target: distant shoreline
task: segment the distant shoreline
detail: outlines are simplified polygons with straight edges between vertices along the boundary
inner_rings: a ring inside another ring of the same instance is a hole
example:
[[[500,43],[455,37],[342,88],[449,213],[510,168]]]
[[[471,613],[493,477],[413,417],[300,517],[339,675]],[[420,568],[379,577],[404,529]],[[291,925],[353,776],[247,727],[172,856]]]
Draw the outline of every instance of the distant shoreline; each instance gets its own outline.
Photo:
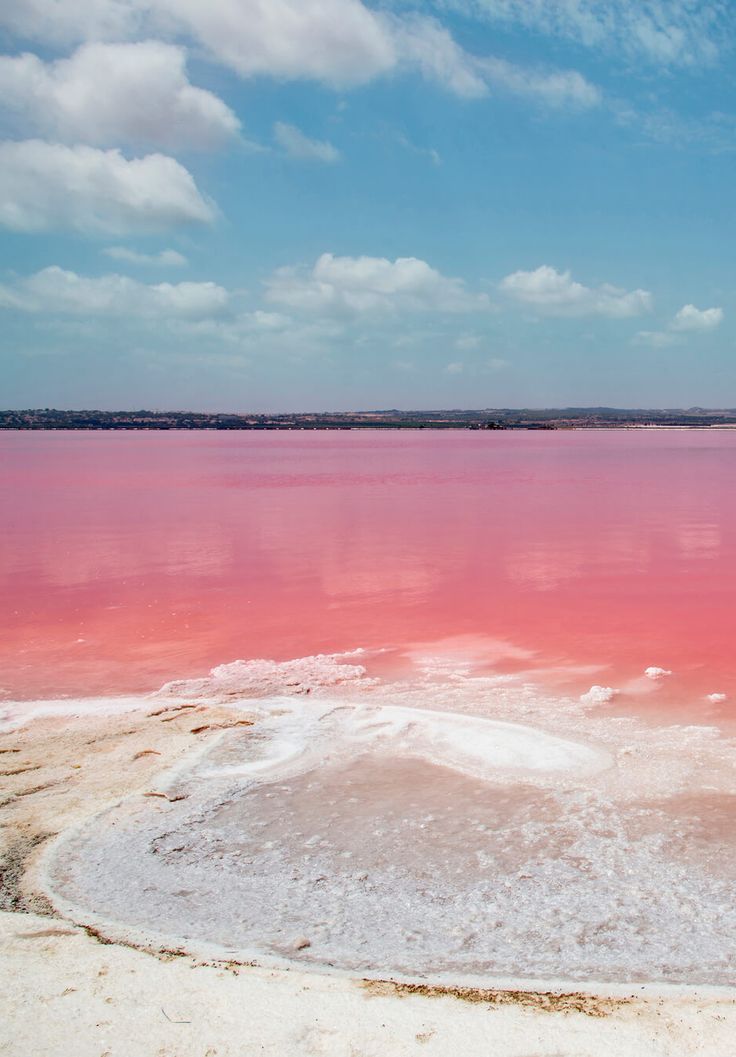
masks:
[[[0,430],[122,431],[167,430],[262,431],[346,430],[538,430],[705,428],[736,428],[736,410],[695,408],[683,409],[626,409],[595,407],[597,408],[444,410],[404,411],[396,409],[365,412],[329,412],[281,414],[213,413],[178,411],[121,411],[34,409],[0,411]]]

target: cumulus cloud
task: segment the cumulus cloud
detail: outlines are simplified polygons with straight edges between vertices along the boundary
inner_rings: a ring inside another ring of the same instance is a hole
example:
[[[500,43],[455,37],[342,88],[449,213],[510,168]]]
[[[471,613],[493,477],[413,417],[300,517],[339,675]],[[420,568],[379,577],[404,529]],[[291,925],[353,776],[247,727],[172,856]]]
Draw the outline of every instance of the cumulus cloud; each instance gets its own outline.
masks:
[[[290,156],[297,159],[327,163],[334,163],[340,159],[340,153],[333,145],[328,142],[309,138],[295,126],[278,121],[274,126],[274,137],[279,146]]]
[[[191,85],[186,74],[186,55],[183,48],[151,40],[137,43],[104,44],[92,43],[81,46],[71,57],[47,63],[32,54],[0,57],[0,99],[3,107],[17,114],[24,126],[56,141],[106,146],[133,143],[172,149],[184,147],[213,148],[237,134],[241,124],[232,110],[214,94]]]
[[[216,217],[215,208],[199,191],[191,174],[173,158],[157,153],[128,160],[117,150],[101,150],[87,146],[70,147],[36,140],[0,143],[0,224],[17,231],[37,232],[55,229],[122,234],[132,231],[154,231],[189,223],[209,223]]]
[[[714,329],[722,322],[724,313],[720,306],[701,310],[690,304],[686,304],[675,315],[670,326],[674,332],[700,332]]]
[[[198,43],[211,57],[245,76],[268,75],[287,79],[308,77],[343,87],[363,83],[393,68],[397,61],[396,45],[389,21],[357,0],[238,0],[210,0],[206,5],[199,0],[16,0],[12,3],[0,5],[0,25],[22,38],[58,44],[94,40],[124,40],[144,34],[159,36],[184,35]]]
[[[136,0],[14,0],[14,2],[0,5],[0,26],[23,39],[40,41],[55,45],[73,44],[81,40],[123,39],[133,35],[139,31],[147,5]]]
[[[476,97],[487,94],[489,83],[528,96],[541,97],[554,104],[591,105],[597,101],[597,92],[578,72],[543,73],[527,71],[496,59],[480,59],[464,50],[441,23],[425,14],[398,14],[374,9],[359,0],[211,0],[206,5],[199,0],[17,0],[0,8],[0,25],[21,37],[54,44],[96,40],[119,41],[143,35],[190,40],[213,59],[245,77],[268,76],[283,79],[313,79],[341,89],[367,83],[377,77],[403,70],[415,70],[459,96]]]
[[[193,319],[218,315],[228,306],[229,292],[213,282],[183,282],[176,284],[164,283],[151,285],[117,274],[94,277],[87,277],[52,265],[11,285],[0,285],[0,306],[27,312],[83,316],[117,316],[129,319],[176,318]]]
[[[396,44],[386,20],[357,0],[243,0],[236,4],[228,0],[211,0],[206,5],[199,0],[152,0],[151,6],[176,21],[206,47],[213,57],[245,76],[266,75],[289,79],[311,78],[342,87],[363,83],[391,69],[397,61]]]
[[[187,257],[173,249],[165,249],[153,254],[142,253],[123,246],[110,246],[101,250],[104,254],[112,259],[135,265],[165,267],[185,267],[188,263]]]
[[[675,315],[669,323],[666,330],[658,331],[638,331],[633,340],[635,344],[647,345],[653,348],[663,348],[681,343],[684,336],[689,333],[702,333],[710,331],[719,326],[725,316],[721,307],[715,307],[701,310],[690,304],[685,304]]]
[[[499,286],[503,292],[521,303],[534,307],[538,311],[561,316],[577,316],[596,315],[617,318],[626,318],[642,314],[650,310],[652,300],[650,292],[640,289],[630,291],[608,284],[603,284],[596,287],[587,287],[572,279],[570,271],[560,272],[549,266],[544,265],[533,271],[517,271],[505,277]]]
[[[354,313],[395,310],[461,312],[484,310],[489,307],[487,295],[470,293],[461,279],[446,277],[423,260],[415,258],[398,258],[394,261],[373,257],[340,257],[326,252],[320,256],[312,268],[308,270],[290,267],[280,269],[266,282],[266,295],[269,300],[297,309],[318,312],[348,311]]]

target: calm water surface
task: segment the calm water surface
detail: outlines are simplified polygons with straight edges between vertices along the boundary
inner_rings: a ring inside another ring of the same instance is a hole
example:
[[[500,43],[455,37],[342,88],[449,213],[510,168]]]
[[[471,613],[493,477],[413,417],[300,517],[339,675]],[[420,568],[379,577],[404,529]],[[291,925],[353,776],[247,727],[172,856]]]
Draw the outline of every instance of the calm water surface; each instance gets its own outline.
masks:
[[[166,680],[202,674],[214,665],[240,658],[282,659],[357,648],[386,648],[385,663],[399,669],[406,653],[420,644],[484,653],[488,665],[512,672],[527,668],[565,692],[579,694],[595,683],[623,689],[615,707],[670,711],[698,722],[730,715],[730,701],[712,703],[706,695],[719,692],[736,701],[733,616],[736,585],[736,433],[695,431],[609,432],[70,433],[3,433],[0,437],[2,515],[0,685],[8,698],[151,691]],[[641,676],[652,664],[674,673],[657,683]]]

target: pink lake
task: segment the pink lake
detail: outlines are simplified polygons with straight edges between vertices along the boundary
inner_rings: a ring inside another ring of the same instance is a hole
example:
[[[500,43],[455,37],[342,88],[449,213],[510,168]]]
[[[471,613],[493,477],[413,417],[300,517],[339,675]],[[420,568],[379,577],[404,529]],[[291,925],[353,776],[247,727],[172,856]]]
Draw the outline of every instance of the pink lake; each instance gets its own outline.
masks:
[[[133,724],[184,718],[213,704],[248,718],[188,729],[189,753],[154,782],[166,802],[133,792],[63,836],[47,863],[46,891],[65,915],[149,943],[151,930],[171,945],[219,951],[222,956],[366,973],[494,978],[733,985],[736,915],[733,620],[736,544],[733,474],[736,432],[670,431],[587,432],[0,433],[3,527],[0,733],[5,736],[36,716],[52,716],[50,731],[76,731],[74,715],[144,712]]]
[[[18,699],[153,691],[167,680],[201,675],[213,666],[239,658],[291,658],[363,648],[386,651],[379,663],[397,671],[420,643],[504,672],[530,671],[560,692],[579,695],[595,683],[618,689],[614,707],[708,723],[731,716],[736,687],[733,643],[736,578],[736,432],[662,431],[540,432],[4,433],[0,436],[3,544],[0,565],[3,598],[0,685],[6,697]],[[642,676],[650,665],[673,673],[657,681]]]

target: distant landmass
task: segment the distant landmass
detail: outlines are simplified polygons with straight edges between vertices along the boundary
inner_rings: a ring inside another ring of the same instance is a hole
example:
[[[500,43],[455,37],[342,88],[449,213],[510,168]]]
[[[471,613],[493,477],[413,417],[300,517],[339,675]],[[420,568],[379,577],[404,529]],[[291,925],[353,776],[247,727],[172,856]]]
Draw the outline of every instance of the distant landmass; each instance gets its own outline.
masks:
[[[602,407],[511,409],[506,408],[405,411],[394,409],[370,411],[274,414],[188,412],[184,411],[120,411],[36,409],[0,411],[0,429],[15,430],[325,430],[370,429],[475,429],[498,430],[521,429],[579,429],[669,427],[736,427],[736,409],[711,409],[696,407],[685,409],[627,409]]]

